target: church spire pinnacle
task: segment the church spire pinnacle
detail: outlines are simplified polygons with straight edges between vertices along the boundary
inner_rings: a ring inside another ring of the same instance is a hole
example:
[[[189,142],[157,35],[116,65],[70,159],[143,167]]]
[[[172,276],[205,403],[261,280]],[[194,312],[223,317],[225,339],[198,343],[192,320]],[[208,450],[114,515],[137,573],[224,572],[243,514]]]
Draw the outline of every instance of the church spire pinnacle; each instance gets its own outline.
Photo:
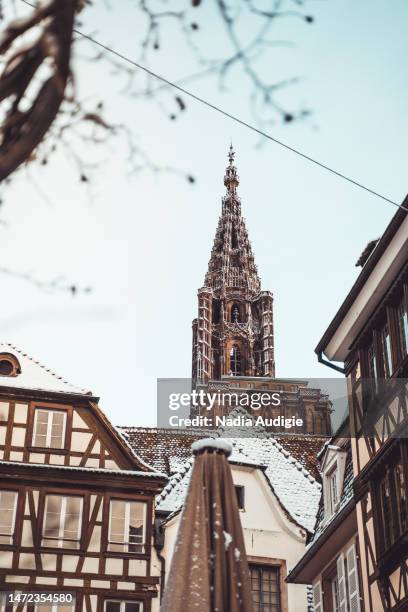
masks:
[[[198,291],[198,318],[193,321],[193,366],[192,371],[193,387],[211,380],[219,380],[224,376],[255,376],[274,377],[273,318],[273,298],[271,293],[262,290],[245,222],[242,216],[240,199],[236,192],[239,181],[235,164],[235,152],[231,144],[228,153],[228,164],[225,172],[224,183],[227,191],[222,200],[222,208],[214,240],[204,284]]]
[[[235,158],[235,152],[231,143],[228,154],[229,165],[227,166],[226,171],[224,178],[224,185],[226,186],[228,195],[235,195],[237,187],[239,183],[239,179],[237,174],[237,170],[234,164]]]

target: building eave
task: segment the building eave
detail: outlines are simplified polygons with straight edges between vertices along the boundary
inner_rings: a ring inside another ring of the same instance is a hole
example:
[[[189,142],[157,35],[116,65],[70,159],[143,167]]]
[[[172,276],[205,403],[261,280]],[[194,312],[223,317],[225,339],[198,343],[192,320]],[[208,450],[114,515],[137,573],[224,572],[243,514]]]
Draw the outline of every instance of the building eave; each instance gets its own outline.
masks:
[[[89,393],[81,393],[57,391],[46,389],[41,389],[18,387],[13,387],[5,385],[0,385],[0,397],[17,398],[27,400],[27,401],[38,400],[74,403],[75,402],[86,402],[87,404],[91,401],[97,404],[100,398]]]
[[[141,489],[156,493],[167,484],[167,475],[156,472],[145,472],[138,470],[110,470],[106,468],[90,468],[74,466],[66,466],[5,461],[0,460],[0,474],[3,482],[22,481],[25,485],[29,482],[47,482],[51,484],[57,484],[64,480],[64,485],[77,487],[79,483],[83,486],[102,488],[116,486],[134,490]]]
[[[402,205],[392,219],[383,234],[336,314],[314,350],[318,355],[324,353],[330,361],[345,361],[352,340],[346,336],[341,343],[339,339],[336,344],[333,341],[341,326],[373,273],[393,241],[400,231],[402,246],[400,256],[390,263],[389,274],[397,273],[403,263],[404,249],[408,248],[408,195]],[[364,319],[371,314],[386,290],[386,278],[383,278],[383,287],[377,286],[370,304],[366,309],[367,313]],[[362,311],[357,313],[355,320],[350,323],[354,337],[361,328]]]
[[[329,563],[332,558],[336,556],[336,551],[340,549],[343,544],[357,532],[357,520],[355,507],[357,503],[352,498],[331,521],[314,543],[307,548],[305,553],[288,575],[286,581],[289,583],[310,584],[325,566]]]

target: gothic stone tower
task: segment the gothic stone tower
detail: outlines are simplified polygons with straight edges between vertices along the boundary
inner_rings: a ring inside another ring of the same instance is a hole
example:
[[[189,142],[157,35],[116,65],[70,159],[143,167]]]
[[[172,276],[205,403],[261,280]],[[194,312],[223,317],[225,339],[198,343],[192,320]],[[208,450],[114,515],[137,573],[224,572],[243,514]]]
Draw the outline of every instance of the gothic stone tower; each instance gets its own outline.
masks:
[[[237,192],[239,180],[234,162],[235,154],[231,145],[228,156],[229,161],[224,179],[226,193],[222,201],[222,210],[203,287],[198,290],[198,318],[193,321],[193,344],[192,377],[193,388],[225,376],[267,377],[274,378],[275,374],[273,326],[273,297],[271,292],[262,290],[244,220],[241,214],[241,202]]]

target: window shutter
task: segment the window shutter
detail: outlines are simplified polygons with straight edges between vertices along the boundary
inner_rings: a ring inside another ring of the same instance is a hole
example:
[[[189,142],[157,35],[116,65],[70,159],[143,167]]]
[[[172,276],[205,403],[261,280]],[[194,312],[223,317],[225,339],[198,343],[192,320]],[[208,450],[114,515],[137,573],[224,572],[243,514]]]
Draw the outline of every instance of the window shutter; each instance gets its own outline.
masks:
[[[344,556],[342,553],[337,560],[337,576],[339,592],[339,612],[347,612],[347,603],[346,584],[344,566]]]
[[[314,612],[323,612],[322,601],[322,595],[321,582],[319,581],[313,585],[313,600]]]
[[[349,603],[349,608],[350,612],[360,612],[360,599],[359,588],[358,573],[356,552],[355,545],[352,545],[348,550],[346,554],[347,562],[348,577]]]

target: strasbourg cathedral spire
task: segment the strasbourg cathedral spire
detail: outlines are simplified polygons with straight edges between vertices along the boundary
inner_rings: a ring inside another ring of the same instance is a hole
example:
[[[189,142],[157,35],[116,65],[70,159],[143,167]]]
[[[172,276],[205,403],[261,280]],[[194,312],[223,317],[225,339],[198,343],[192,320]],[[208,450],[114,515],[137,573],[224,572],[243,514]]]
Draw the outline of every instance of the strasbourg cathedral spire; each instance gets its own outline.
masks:
[[[261,291],[261,284],[244,220],[241,213],[241,202],[237,192],[239,180],[234,162],[235,154],[231,145],[228,155],[229,162],[224,178],[226,193],[222,201],[222,210],[218,225],[203,287],[198,292],[199,307],[198,318],[193,321],[193,366],[192,370],[193,386],[226,376],[275,377],[273,325],[273,297],[271,291]]]
[[[297,433],[327,435],[331,433],[331,404],[327,394],[322,393],[319,389],[310,387],[308,381],[296,379],[276,379],[275,372],[273,314],[273,296],[271,291],[261,291],[261,284],[244,220],[241,213],[241,202],[237,192],[239,180],[235,163],[235,153],[231,144],[224,180],[226,192],[222,200],[222,209],[203,286],[198,291],[198,316],[193,322],[192,385],[193,389],[217,391],[249,396],[260,391],[268,393],[278,390],[282,401],[278,407],[262,409],[261,414],[268,417],[300,418],[303,425],[296,429]],[[212,410],[218,415],[228,414],[233,407],[216,403]],[[191,414],[199,414],[201,410],[192,409]]]

